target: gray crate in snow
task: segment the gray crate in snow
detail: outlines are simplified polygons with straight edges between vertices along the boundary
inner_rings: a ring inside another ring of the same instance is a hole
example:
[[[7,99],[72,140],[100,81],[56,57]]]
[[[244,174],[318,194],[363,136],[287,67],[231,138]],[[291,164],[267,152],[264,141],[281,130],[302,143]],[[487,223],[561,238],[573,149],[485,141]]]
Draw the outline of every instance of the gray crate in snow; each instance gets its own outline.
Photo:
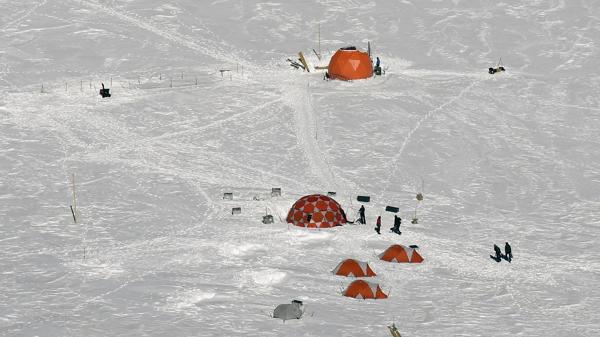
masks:
[[[285,323],[285,320],[296,319],[300,319],[304,313],[304,307],[302,302],[297,300],[293,300],[291,304],[281,304],[276,307],[273,314],[273,318],[281,318]]]
[[[236,207],[232,208],[232,215],[241,214],[242,210],[241,207]]]
[[[223,198],[225,200],[233,200],[233,193],[224,193]]]
[[[281,196],[281,188],[272,188],[271,195],[272,197],[276,197]]]
[[[272,215],[267,215],[263,216],[263,218],[262,223],[265,224],[269,224],[274,223],[274,219]]]

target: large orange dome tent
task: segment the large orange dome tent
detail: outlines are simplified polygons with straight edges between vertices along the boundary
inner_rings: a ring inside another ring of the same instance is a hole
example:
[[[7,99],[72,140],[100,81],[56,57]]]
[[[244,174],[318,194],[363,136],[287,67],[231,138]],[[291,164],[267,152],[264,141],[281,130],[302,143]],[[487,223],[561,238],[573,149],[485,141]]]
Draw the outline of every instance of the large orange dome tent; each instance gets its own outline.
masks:
[[[365,79],[373,76],[373,68],[372,61],[368,53],[357,50],[355,47],[340,48],[332,57],[329,63],[328,70],[328,74],[331,79],[347,80]]]
[[[346,218],[342,208],[339,203],[330,197],[318,194],[305,196],[296,201],[288,213],[286,221],[296,226],[312,228],[328,228],[342,225],[346,222]]]

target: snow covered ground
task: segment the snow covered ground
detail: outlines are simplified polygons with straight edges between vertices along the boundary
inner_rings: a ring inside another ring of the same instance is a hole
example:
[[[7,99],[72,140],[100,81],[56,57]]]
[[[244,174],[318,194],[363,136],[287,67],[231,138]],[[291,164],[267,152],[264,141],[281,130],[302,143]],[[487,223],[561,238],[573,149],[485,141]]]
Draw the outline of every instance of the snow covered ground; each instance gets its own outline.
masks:
[[[596,1],[389,1],[319,0],[294,2],[155,0],[0,1],[0,336],[269,336],[388,336],[385,325],[395,321],[403,336],[600,336],[599,244],[600,224],[600,6]],[[319,22],[324,55],[351,44],[364,48],[369,40],[386,71],[386,76],[350,83],[322,81],[322,75],[292,70],[285,60],[303,50],[314,63]],[[320,230],[293,228],[284,223],[288,208],[302,195],[334,191],[349,215],[357,211],[356,195],[371,195],[373,203],[366,205],[369,225]],[[329,273],[345,257],[369,261],[389,299],[376,301],[345,298],[339,291],[352,281]],[[393,265],[377,260],[376,255],[392,243],[419,244],[423,265]],[[277,304],[303,299],[308,313],[302,320],[283,322],[268,317]],[[388,205],[399,206],[404,220],[402,237],[387,232],[393,217],[383,212],[385,230],[380,237],[372,230],[374,219]],[[501,244],[510,241],[516,260],[497,264],[489,259],[493,243]],[[75,174],[80,222],[72,223],[70,176]],[[422,180],[425,186],[418,224],[409,224]],[[501,56],[508,71],[493,77],[486,72]],[[113,97],[105,100],[96,95],[101,82],[110,86]],[[261,224],[266,209],[275,216],[275,224]],[[270,188],[281,187],[284,195],[271,199]],[[223,192],[234,192],[234,200],[222,200]],[[231,207],[242,207],[242,215],[231,215]]]

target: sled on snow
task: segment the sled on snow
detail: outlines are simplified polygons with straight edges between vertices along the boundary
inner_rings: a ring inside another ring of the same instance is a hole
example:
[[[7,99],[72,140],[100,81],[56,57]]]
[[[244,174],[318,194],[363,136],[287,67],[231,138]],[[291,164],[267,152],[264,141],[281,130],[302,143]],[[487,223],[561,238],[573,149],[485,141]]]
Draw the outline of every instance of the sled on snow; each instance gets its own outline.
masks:
[[[396,327],[394,322],[391,326],[387,326],[390,332],[393,337],[402,337],[400,333]]]
[[[491,67],[488,69],[488,73],[491,74],[495,74],[499,72],[505,72],[505,69],[502,64],[501,57],[500,59],[497,66],[495,67]]]

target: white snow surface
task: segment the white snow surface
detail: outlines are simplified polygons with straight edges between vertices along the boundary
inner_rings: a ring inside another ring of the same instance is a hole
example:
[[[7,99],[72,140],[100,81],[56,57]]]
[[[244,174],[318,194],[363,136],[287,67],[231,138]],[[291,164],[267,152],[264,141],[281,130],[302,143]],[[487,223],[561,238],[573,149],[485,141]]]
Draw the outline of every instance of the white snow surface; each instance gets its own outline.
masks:
[[[600,336],[600,241],[600,6],[596,0],[505,1],[368,1],[346,0],[277,1],[235,0],[199,1],[187,0],[0,0],[0,336],[389,336],[385,325],[395,322],[403,336]],[[324,57],[345,45],[371,46],[386,70],[385,76],[354,82],[323,81],[323,73],[304,73],[290,68],[285,60],[303,51],[314,65],[319,22]],[[350,218],[357,211],[356,195],[370,195],[373,201],[366,205],[368,225],[318,230],[291,227],[284,222],[288,209],[302,195],[334,191]],[[335,276],[330,271],[346,257],[367,261],[378,275],[375,280],[390,297],[385,300],[355,300],[340,293],[353,280]],[[421,265],[385,263],[376,256],[393,243],[418,244],[425,261]],[[301,320],[284,322],[269,317],[276,305],[302,299],[307,311]],[[497,263],[489,259],[494,242],[502,247],[506,240],[513,245],[514,261]],[[389,233],[393,214],[383,212],[386,205],[401,207],[402,236]],[[75,174],[79,221],[75,225],[71,215],[71,174]],[[418,210],[419,224],[410,224],[418,191],[426,196]],[[486,72],[501,57],[508,72],[492,76]],[[97,94],[101,81],[110,86],[113,98],[103,99]],[[378,214],[383,214],[382,236],[372,230]],[[275,216],[274,225],[260,222],[266,210]],[[281,187],[282,197],[270,197],[271,187]],[[233,192],[234,200],[222,200],[224,192]],[[231,215],[231,207],[242,207],[242,214]]]

